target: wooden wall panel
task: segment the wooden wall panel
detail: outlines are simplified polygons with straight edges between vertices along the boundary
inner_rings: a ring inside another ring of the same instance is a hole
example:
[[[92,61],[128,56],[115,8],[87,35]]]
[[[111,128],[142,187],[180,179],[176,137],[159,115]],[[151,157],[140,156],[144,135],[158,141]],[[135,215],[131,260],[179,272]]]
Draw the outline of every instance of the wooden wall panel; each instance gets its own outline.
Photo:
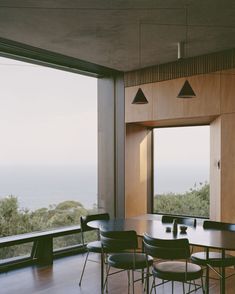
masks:
[[[169,119],[178,118],[183,116],[183,107],[185,102],[189,103],[183,99],[178,99],[176,98],[180,90],[181,85],[183,85],[183,80],[181,79],[176,79],[174,80],[167,81],[156,83],[154,84],[153,89],[153,119],[156,120]]]
[[[153,95],[154,99],[153,108],[153,118],[156,120],[165,119],[197,117],[202,116],[218,115],[220,112],[220,74],[209,74],[207,75],[201,75],[190,77],[189,76],[188,80],[192,87],[196,95],[196,98],[182,99],[177,98],[178,94],[180,91],[186,79],[184,78],[161,82],[154,84],[153,89]]]
[[[213,116],[204,116],[189,118],[182,118],[168,119],[156,120],[144,122],[139,122],[138,125],[139,125],[151,128],[160,127],[166,127],[170,126],[172,127],[177,126],[175,127],[184,126],[191,126],[208,125],[215,120],[218,116],[219,115],[215,115]]]
[[[214,74],[209,74],[190,77],[188,79],[192,87],[196,94],[196,98],[186,99],[179,99],[177,97],[186,79],[184,78],[177,79],[155,83],[140,85],[149,101],[148,105],[133,105],[131,103],[139,87],[138,86],[126,88],[125,105],[125,122],[139,122],[155,120],[160,120],[182,118],[188,118],[205,116],[220,115],[220,74],[216,73]]]
[[[219,221],[221,218],[221,170],[219,166],[218,167],[218,162],[220,165],[221,159],[221,118],[219,117],[213,121],[210,125],[210,217],[212,220]]]
[[[221,116],[221,220],[227,222],[235,222],[235,113],[230,114],[225,114]]]
[[[126,125],[126,155],[125,178],[125,216],[128,217],[143,214],[148,212],[148,201],[147,196],[149,192],[149,183],[151,168],[149,165],[149,144],[152,144],[149,140],[149,135],[152,133],[143,127],[134,125]]]
[[[224,113],[228,113],[235,112],[235,71],[233,68],[232,70],[224,71],[221,72],[221,112]]]
[[[152,102],[153,104],[152,97],[152,84],[148,84],[146,85],[141,85],[141,88],[145,95],[149,103],[147,104],[136,105],[132,104],[132,102],[139,88],[139,86],[132,87],[128,88],[126,88],[125,93],[125,120],[127,123],[130,122],[137,122],[149,120],[152,120],[152,111],[153,107]]]
[[[210,186],[211,200],[210,215],[212,219],[230,222],[235,222],[235,68],[224,71],[188,77],[190,83],[196,94],[196,97],[191,99],[178,99],[176,98],[185,80],[185,78],[171,80],[142,85],[151,98],[151,103],[146,106],[141,105],[138,110],[130,107],[130,102],[139,86],[126,88],[126,121],[131,122],[139,122],[139,128],[143,127],[142,134],[147,131],[148,127],[177,125],[211,123],[211,149]],[[131,214],[136,214],[145,210],[146,201],[147,197],[146,186],[141,186],[137,179],[139,175],[137,171],[135,174],[126,176],[126,192],[130,193],[126,199],[126,204],[129,208]],[[131,193],[135,193],[139,189],[142,195],[138,200],[144,208],[143,210],[139,209],[138,203],[131,207],[132,203],[128,203],[128,199],[133,200]],[[132,142],[132,151],[136,148],[135,152],[139,151],[139,142],[136,137]],[[134,186],[131,187],[132,191],[127,189],[130,181],[137,184],[136,191]],[[139,155],[137,152],[131,159],[133,163]],[[217,165],[220,159],[221,170]]]

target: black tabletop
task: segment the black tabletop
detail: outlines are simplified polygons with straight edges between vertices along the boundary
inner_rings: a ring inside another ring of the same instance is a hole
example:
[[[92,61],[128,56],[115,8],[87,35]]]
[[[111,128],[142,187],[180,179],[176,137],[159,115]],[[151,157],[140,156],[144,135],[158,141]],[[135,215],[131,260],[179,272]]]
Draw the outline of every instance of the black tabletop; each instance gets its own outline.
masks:
[[[161,221],[151,217],[145,217],[141,216],[139,217],[123,219],[118,219],[106,221],[92,221],[87,224],[92,227],[97,228],[104,230],[114,230],[118,231],[127,230],[135,230],[138,236],[143,236],[145,232],[153,237],[158,238],[165,239],[169,239],[188,238],[190,244],[193,245],[213,248],[231,250],[235,250],[235,232],[233,232],[203,229],[202,225],[198,225],[194,228],[195,227],[187,227],[187,234],[182,234],[178,228],[178,234],[174,234],[171,232],[166,232],[166,227],[173,227],[169,224],[163,224]]]

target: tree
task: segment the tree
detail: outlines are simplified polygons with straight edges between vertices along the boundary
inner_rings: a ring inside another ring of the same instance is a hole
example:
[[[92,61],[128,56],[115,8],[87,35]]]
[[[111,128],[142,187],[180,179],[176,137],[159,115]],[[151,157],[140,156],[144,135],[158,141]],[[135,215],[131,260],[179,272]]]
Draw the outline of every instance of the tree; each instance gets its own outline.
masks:
[[[20,209],[17,197],[10,195],[10,196],[0,199],[0,237],[14,235],[36,231],[40,231],[52,228],[74,225],[78,225],[80,222],[80,216],[86,215],[90,213],[80,202],[71,200],[62,202],[57,205],[50,205],[49,208],[42,208],[32,211],[25,209],[24,210]],[[8,247],[0,249],[0,258],[8,258],[16,256],[29,254],[32,247],[32,243],[30,244],[26,244]],[[59,248],[81,243],[81,238],[80,234],[75,234],[73,235],[56,238],[53,243],[55,248]],[[93,238],[95,234],[90,234],[89,239]],[[92,208],[91,212],[94,212]]]
[[[162,213],[184,215],[196,216],[201,217],[209,217],[209,185],[206,181],[204,184],[200,182],[199,186],[196,185],[187,192],[182,194],[178,194],[172,193],[156,195],[154,197],[154,213]]]

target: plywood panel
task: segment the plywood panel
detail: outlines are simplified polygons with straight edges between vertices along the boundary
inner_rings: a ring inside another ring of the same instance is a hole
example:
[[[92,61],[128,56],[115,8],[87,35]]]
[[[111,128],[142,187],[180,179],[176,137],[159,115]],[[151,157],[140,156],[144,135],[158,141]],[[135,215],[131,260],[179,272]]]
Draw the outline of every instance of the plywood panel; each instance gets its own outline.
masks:
[[[216,221],[220,221],[221,217],[221,171],[220,167],[221,159],[221,118],[219,117],[213,121],[210,126],[210,217],[211,219]]]
[[[233,68],[229,69],[220,71],[221,74],[235,74],[235,68]]]
[[[230,113],[235,112],[235,69],[230,70],[221,72],[221,112],[224,113]]]
[[[132,104],[132,102],[139,88],[139,86],[131,87],[125,89],[125,121],[128,122],[137,122],[141,121],[152,120],[152,108],[153,110],[152,101],[152,84],[147,84],[145,85],[141,85],[141,88],[145,95],[149,103],[147,104],[142,104],[138,105]]]
[[[152,121],[141,122],[137,124],[139,125],[147,127],[160,127],[185,126],[208,125],[215,120],[218,116],[200,116],[202,117],[185,118],[167,119]]]
[[[147,213],[148,207],[149,180],[150,176],[149,155],[149,139],[150,131],[143,127],[134,125],[127,125],[126,132],[126,155],[125,178],[125,205],[126,211],[125,216],[127,217],[134,216]]]
[[[220,74],[208,74],[206,75],[200,75],[187,78],[193,89],[196,95],[196,98],[185,99],[181,99],[177,98],[178,94],[180,91],[186,79],[182,78],[173,80],[156,83],[153,86],[153,119],[155,120],[166,119],[183,118],[203,116],[218,115],[220,112]]]
[[[211,123],[211,155],[210,178],[211,205],[210,214],[212,219],[231,222],[235,222],[235,121],[235,69],[214,73],[189,77],[188,79],[196,94],[196,98],[190,99],[178,99],[176,98],[186,78],[183,78],[144,85],[152,95],[152,115],[148,104],[147,108],[147,113],[143,108],[138,112],[131,113],[131,109],[129,106],[127,116],[130,121],[138,122],[140,127],[149,127],[179,125]],[[136,192],[139,196],[138,189],[146,194],[146,187],[142,186],[137,181]],[[126,177],[126,188],[129,184],[128,181],[136,181],[138,171],[133,177]],[[139,154],[135,153],[129,162],[134,163]],[[131,144],[138,146],[139,142],[134,136]],[[134,87],[128,89],[129,96],[132,88],[132,97],[134,92]],[[135,187],[132,185],[131,190],[135,192]],[[218,169],[218,160],[222,169]]]
[[[227,222],[235,222],[235,114],[225,114],[221,116],[221,220]]]

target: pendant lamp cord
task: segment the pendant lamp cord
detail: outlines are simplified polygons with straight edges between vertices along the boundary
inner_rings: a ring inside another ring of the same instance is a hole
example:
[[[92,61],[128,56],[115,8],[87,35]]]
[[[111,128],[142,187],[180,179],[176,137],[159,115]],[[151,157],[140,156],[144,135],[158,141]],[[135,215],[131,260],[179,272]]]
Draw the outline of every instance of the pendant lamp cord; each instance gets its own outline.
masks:
[[[141,69],[141,22],[139,19],[139,69]]]
[[[187,59],[188,55],[188,3],[186,3],[185,12],[185,21],[186,25],[185,36],[185,44],[186,42],[185,47],[185,56]]]

